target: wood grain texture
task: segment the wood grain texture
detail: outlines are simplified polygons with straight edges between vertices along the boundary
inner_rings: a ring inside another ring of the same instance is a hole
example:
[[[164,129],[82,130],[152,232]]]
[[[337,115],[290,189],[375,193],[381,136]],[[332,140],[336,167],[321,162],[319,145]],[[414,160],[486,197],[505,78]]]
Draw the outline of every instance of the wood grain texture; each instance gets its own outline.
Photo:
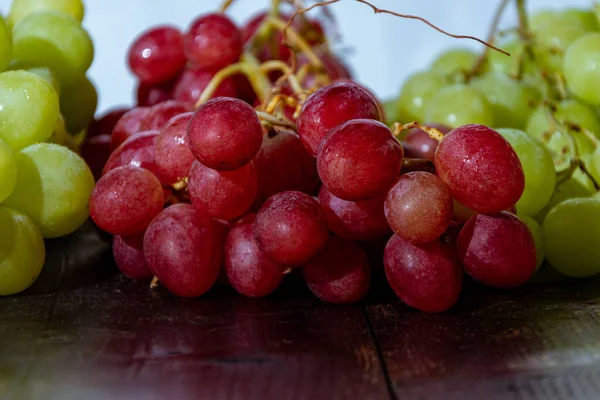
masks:
[[[389,394],[382,368],[366,322],[364,310],[358,306],[341,307],[324,305],[301,291],[260,300],[247,299],[234,294],[228,289],[216,289],[199,300],[176,299],[163,291],[151,292],[145,284],[137,284],[120,276],[100,284],[50,295],[26,296],[0,299],[0,399],[59,399],[63,400],[130,399],[388,399]]]
[[[545,399],[600,399],[600,281],[595,279],[557,283],[550,285],[530,285],[514,291],[498,291],[472,284],[468,285],[457,307],[445,314],[425,314],[411,309],[401,303],[382,299],[367,309],[395,396],[400,399]]]

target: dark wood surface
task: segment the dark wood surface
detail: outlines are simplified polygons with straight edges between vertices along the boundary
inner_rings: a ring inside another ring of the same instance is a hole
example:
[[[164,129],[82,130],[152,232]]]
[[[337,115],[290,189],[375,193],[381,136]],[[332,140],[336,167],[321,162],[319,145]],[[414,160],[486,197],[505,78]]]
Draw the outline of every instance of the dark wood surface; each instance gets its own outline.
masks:
[[[448,313],[431,315],[408,309],[383,287],[374,289],[365,303],[351,306],[331,306],[313,299],[302,286],[289,283],[267,299],[245,299],[221,285],[199,300],[176,299],[163,290],[151,291],[147,286],[116,276],[99,283],[49,294],[25,295],[0,299],[0,399],[177,399],[600,399],[600,283],[599,279],[529,285],[514,291],[493,291],[469,282],[457,307]]]

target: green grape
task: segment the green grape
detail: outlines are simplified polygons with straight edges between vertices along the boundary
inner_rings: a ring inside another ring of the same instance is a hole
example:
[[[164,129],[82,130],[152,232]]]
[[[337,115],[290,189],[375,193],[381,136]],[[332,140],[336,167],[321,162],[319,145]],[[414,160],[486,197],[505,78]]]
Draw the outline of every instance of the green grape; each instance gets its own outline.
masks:
[[[17,178],[17,166],[15,161],[14,152],[1,138],[0,141],[0,203],[10,196],[15,187]]]
[[[532,218],[526,215],[518,214],[519,219],[526,224],[530,230],[534,239],[536,250],[536,270],[542,265],[546,255],[544,234],[541,226]]]
[[[60,114],[56,122],[55,127],[51,136],[46,142],[48,143],[52,143],[61,145],[65,145],[65,142],[68,134],[67,133],[65,126],[64,118]]]
[[[516,75],[519,69],[519,63],[523,54],[524,47],[521,41],[517,37],[505,43],[500,43],[499,47],[510,53],[510,57],[504,54],[496,51],[490,51],[488,55],[488,70],[495,72],[501,72],[510,75]],[[525,64],[525,71],[532,72],[533,70],[529,60]]]
[[[434,73],[425,71],[416,73],[412,75],[405,81],[398,99],[397,106],[396,117],[404,122],[416,121],[423,122],[432,122],[425,120],[425,109],[430,104],[432,99],[438,91],[446,85],[444,78]]]
[[[437,57],[433,62],[431,66],[431,71],[444,76],[449,76],[461,72],[468,72],[473,66],[478,56],[479,55],[472,50],[461,48],[447,50]]]
[[[12,50],[12,41],[10,32],[2,15],[0,13],[0,72],[4,71],[10,63]]]
[[[550,153],[541,142],[529,136],[521,130],[502,128],[497,130],[511,145],[517,154],[522,164],[525,176],[525,188],[523,193],[516,205],[518,214],[536,215],[551,199],[555,189],[556,179],[556,173],[552,157]]]
[[[590,33],[581,37],[568,47],[564,59],[563,69],[566,82],[569,88],[576,96],[593,105],[600,106],[600,33]]]
[[[600,248],[598,240],[600,236],[600,200],[596,198],[582,198],[578,199],[569,199],[558,204],[549,212],[543,224],[543,229],[546,242],[547,259],[551,266],[567,276],[578,277],[587,277],[600,273]]]
[[[59,145],[47,143],[39,143],[25,148],[16,154],[16,159],[18,170],[17,184],[11,196],[6,200],[4,204],[28,215],[40,229],[44,237],[49,238],[63,236],[72,232],[81,226],[88,217],[88,201],[94,185],[94,179],[84,160],[78,155],[67,148]]]
[[[584,174],[581,170],[577,169],[574,173],[572,177],[565,182],[556,185],[556,188],[554,193],[548,204],[534,217],[540,223],[544,221],[549,211],[556,205],[565,200],[575,198],[585,198],[594,195],[596,191],[592,182],[587,175]]]
[[[63,88],[60,99],[60,108],[65,118],[67,131],[73,133],[79,132],[86,127],[93,118],[97,107],[98,97],[96,89],[91,81],[85,75],[71,85]]]
[[[590,32],[599,30],[600,28],[598,21],[595,14],[593,10],[578,9],[574,8],[572,9],[568,9],[561,12],[564,18],[575,23],[580,23],[584,27],[586,31]]]
[[[541,100],[541,93],[534,87],[526,83],[520,82],[500,72],[491,72],[476,78],[471,81],[471,86],[483,94],[491,105],[494,112],[494,119],[497,126],[503,126],[520,129],[525,128],[528,117]]]
[[[42,11],[54,11],[63,13],[70,16],[79,22],[83,21],[84,13],[84,5],[82,0],[13,0],[12,3],[8,19],[11,26],[15,26],[17,22],[18,22],[30,14]]]
[[[7,71],[0,74],[0,138],[15,150],[19,150],[34,143],[45,141],[50,137],[59,113],[59,104],[58,97],[49,83],[32,73],[24,71]]]
[[[463,84],[458,84],[444,87],[434,96],[432,101],[426,110],[426,121],[433,123],[440,123],[445,124],[453,128],[467,124],[480,124],[490,126],[494,126],[494,114],[492,106],[483,95],[476,90]]]
[[[394,122],[398,121],[397,115],[396,115],[398,108],[398,100],[396,97],[395,99],[391,99],[389,100],[383,101],[382,105],[386,120],[385,122],[388,126],[392,124]]]
[[[91,64],[93,57],[93,44],[88,34],[75,19],[67,15],[51,11],[32,13],[17,23],[13,30],[13,57],[21,62],[35,66],[46,66],[55,72],[63,85],[70,85],[83,76]]]
[[[0,296],[16,294],[28,288],[38,277],[42,269],[45,259],[45,247],[41,233],[30,218],[23,214],[7,207],[0,207],[0,251]]]

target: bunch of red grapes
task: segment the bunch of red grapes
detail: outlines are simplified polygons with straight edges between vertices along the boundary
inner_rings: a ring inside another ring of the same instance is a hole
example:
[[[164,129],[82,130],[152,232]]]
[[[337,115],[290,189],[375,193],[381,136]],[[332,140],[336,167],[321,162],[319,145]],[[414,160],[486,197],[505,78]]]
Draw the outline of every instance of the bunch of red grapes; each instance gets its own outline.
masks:
[[[290,26],[301,34],[321,58],[331,83],[314,91],[300,103],[299,112],[284,114],[289,123],[282,127],[259,118],[257,97],[244,74],[224,79],[212,99],[195,109],[194,104],[217,72],[239,60],[267,14],[260,14],[241,30],[221,12],[197,18],[184,35],[172,27],[158,27],[141,35],[130,48],[129,65],[139,79],[138,106],[129,110],[118,110],[97,121],[83,152],[99,178],[89,203],[91,217],[100,228],[114,235],[113,250],[115,261],[125,276],[140,280],[155,278],[174,295],[193,298],[204,294],[219,280],[225,280],[240,294],[252,297],[266,296],[276,289],[288,273],[299,268],[310,290],[319,298],[330,303],[352,303],[364,298],[370,287],[373,264],[368,252],[375,243],[387,240],[383,257],[386,277],[394,292],[408,305],[427,312],[441,312],[453,306],[461,290],[464,271],[484,285],[507,288],[524,284],[536,270],[535,244],[528,227],[510,212],[524,190],[524,174],[516,153],[502,136],[484,125],[466,125],[450,131],[439,125],[437,140],[421,129],[412,129],[402,144],[383,122],[381,106],[371,93],[351,81],[346,69],[333,54],[321,48],[324,36],[320,23],[304,18]],[[270,41],[250,49],[258,60],[280,59],[288,62],[293,55],[278,32]],[[454,208],[458,202],[474,212],[466,216]]]

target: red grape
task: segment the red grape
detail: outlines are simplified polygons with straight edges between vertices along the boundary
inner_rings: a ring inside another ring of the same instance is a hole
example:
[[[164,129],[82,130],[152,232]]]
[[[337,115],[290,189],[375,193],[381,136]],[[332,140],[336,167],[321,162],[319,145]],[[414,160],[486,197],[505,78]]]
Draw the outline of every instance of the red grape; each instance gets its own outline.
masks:
[[[347,201],[334,196],[325,186],[322,186],[319,193],[319,201],[324,211],[328,224],[330,230],[343,238],[362,241],[375,239],[384,235],[390,231],[387,221],[384,214],[384,202],[385,196],[363,201]]]
[[[94,222],[103,230],[112,234],[128,236],[143,232],[151,221],[163,209],[163,191],[160,181],[149,171],[143,168],[138,168],[130,166],[121,166],[105,174],[97,183],[91,195],[89,205],[90,215]]]
[[[219,170],[229,170],[236,169],[248,163],[257,153],[261,146],[262,140],[262,128],[255,110],[246,103],[237,99],[220,97],[208,101],[197,110],[188,127],[188,144],[196,159],[208,167]]]
[[[534,240],[528,227],[513,214],[504,211],[499,213],[489,215],[479,214],[472,217],[465,224],[458,237],[458,253],[466,271],[476,280],[488,286],[504,288],[512,288],[526,283],[536,270],[536,253]]]
[[[173,294],[182,297],[197,297],[209,290],[215,282],[219,273],[222,250],[219,230],[213,220],[204,212],[195,209],[192,205],[181,203],[166,208],[158,215],[147,228],[144,238],[144,255],[149,266],[162,285]]]
[[[173,184],[188,176],[192,163],[195,160],[187,144],[187,126],[193,115],[192,111],[178,115],[171,119],[161,131],[156,140],[154,159],[155,163],[163,182]]]
[[[440,312],[448,310],[456,303],[462,287],[462,279],[463,271],[453,246],[437,241],[416,245],[394,234],[386,246],[384,254],[384,263],[387,280],[396,294],[403,302],[412,307],[427,312]]]
[[[356,302],[362,299],[369,290],[371,273],[369,262],[365,251],[354,242],[331,235],[320,253],[303,267],[303,275],[310,290],[320,299],[329,303],[344,304]]]
[[[405,143],[409,145],[413,152],[409,155],[405,147],[405,156],[412,158],[424,158],[433,161],[438,144],[438,140],[431,138],[429,134],[421,129],[417,128],[409,130],[403,141]],[[449,132],[451,128],[441,124],[428,124],[427,126],[434,128],[445,134]]]
[[[258,195],[261,202],[280,192],[288,190],[295,190],[310,194],[314,192],[318,184],[318,177],[315,160],[302,145],[297,135],[288,130],[278,129],[263,136],[262,145],[253,161],[257,171],[258,179]]]
[[[416,244],[430,242],[439,238],[446,230],[452,220],[453,210],[453,200],[447,186],[435,175],[425,172],[411,172],[401,176],[388,193],[384,205],[386,218],[393,231],[402,238]]]
[[[313,155],[317,155],[321,143],[331,129],[349,120],[362,118],[369,119],[381,120],[381,114],[376,100],[366,91],[355,84],[347,83],[336,83],[318,90],[307,99],[303,106],[297,121],[299,136],[305,146]]]
[[[253,163],[249,163],[238,169],[229,171],[219,171],[206,167],[198,161],[194,161],[189,176],[188,188],[192,204],[197,208],[206,210],[212,217],[226,219],[236,218],[244,214],[255,201],[257,189],[257,180],[256,171]]]
[[[139,84],[136,91],[137,101],[137,105],[151,107],[160,103],[173,99],[174,82],[168,81],[169,82],[153,85]]]
[[[448,133],[439,144],[435,156],[435,164],[438,176],[447,184],[454,198],[466,206],[478,212],[485,213],[494,213],[507,209],[517,202],[523,192],[525,183],[523,170],[518,157],[508,141],[495,131],[483,125],[466,125],[455,129]]]
[[[286,191],[273,196],[267,200],[258,213],[255,225],[255,235],[263,251],[274,261],[281,264],[293,266],[300,266],[307,262],[321,250],[328,238],[328,232],[327,223],[323,211],[318,202],[308,195],[297,191]]]
[[[184,36],[184,49],[187,59],[194,64],[201,67],[216,69],[220,69],[233,63],[237,62],[242,52],[242,38],[240,30],[237,27],[228,17],[221,13],[213,13],[204,15],[193,21],[188,31]]]
[[[113,254],[115,262],[123,275],[135,280],[148,280],[152,278],[153,274],[146,263],[143,251],[143,241],[144,233],[131,236],[113,236]]]
[[[82,145],[80,151],[81,156],[85,160],[96,179],[100,178],[104,167],[111,153],[110,145],[111,139],[111,135],[107,134],[101,134],[88,138]]]
[[[150,109],[147,107],[135,107],[124,114],[115,125],[112,131],[110,146],[111,151],[115,150],[117,147],[131,136],[141,131],[140,126],[142,121],[145,117]]]
[[[250,297],[263,297],[273,292],[280,284],[284,276],[285,267],[270,260],[260,248],[253,233],[256,214],[249,214],[238,221],[230,230],[227,236],[225,247],[225,268],[229,282],[234,289],[241,294]]]
[[[321,145],[317,160],[318,173],[323,183],[331,193],[340,198],[353,201],[370,199],[383,195],[392,186],[400,171],[402,166],[403,149],[391,133],[388,127],[382,123],[374,120],[358,119],[349,121],[333,129]]]
[[[126,112],[130,110],[130,108],[120,107],[111,110],[107,112],[97,119],[92,120],[89,125],[87,131],[87,138],[89,139],[95,136],[107,134],[107,135],[111,135],[114,128],[116,124]]]
[[[179,71],[184,67],[186,60],[183,50],[183,39],[180,31],[176,28],[169,26],[158,26],[141,34],[130,47],[128,57],[129,66],[134,74],[138,77],[141,82],[145,84],[153,84],[165,82],[176,76]]]
[[[162,129],[170,119],[180,114],[193,111],[193,104],[178,101],[170,100],[154,105],[149,109],[147,114],[141,122],[140,127],[141,130],[147,130]]]
[[[203,68],[187,68],[181,75],[175,85],[173,96],[175,100],[185,102],[196,103],[207,86],[218,70],[214,70]],[[237,97],[238,94],[236,86],[236,81],[232,76],[222,81],[211,98],[220,97]]]
[[[140,132],[132,136],[124,142],[116,149],[112,153],[106,163],[103,170],[103,175],[114,169],[121,166],[128,165],[135,167],[141,167],[149,170],[158,177],[161,178],[160,173],[155,163],[155,145],[159,132],[155,130],[153,131]]]

